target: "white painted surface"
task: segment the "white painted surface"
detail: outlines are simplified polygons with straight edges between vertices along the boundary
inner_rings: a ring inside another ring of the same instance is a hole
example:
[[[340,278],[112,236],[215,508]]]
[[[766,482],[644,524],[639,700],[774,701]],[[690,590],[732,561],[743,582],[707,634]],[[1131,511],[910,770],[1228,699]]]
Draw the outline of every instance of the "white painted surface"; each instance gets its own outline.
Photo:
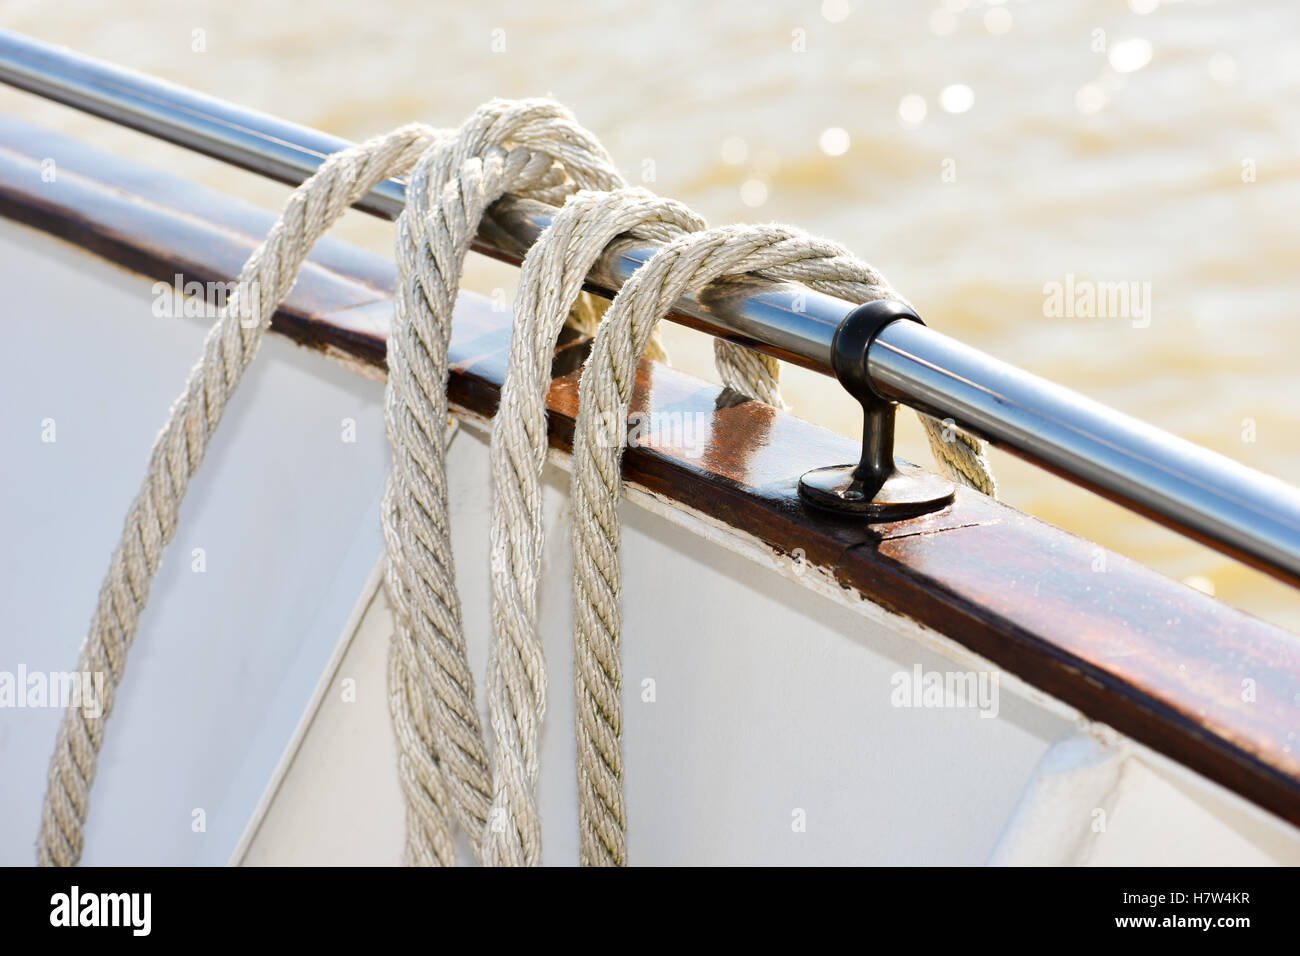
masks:
[[[1300,865],[1300,831],[1253,807],[1230,792],[1102,728],[1072,732],[1049,749],[1036,769],[989,862],[1006,866],[1217,866]]]
[[[383,546],[376,521],[386,462],[379,386],[272,337],[241,388],[182,509],[181,528],[154,588],[108,734],[87,833],[86,863],[223,863],[232,858],[250,863],[397,863],[403,824],[384,684],[389,618],[382,595],[357,608]],[[996,719],[968,709],[895,707],[895,675],[987,667],[952,641],[891,616],[768,556],[752,542],[637,494],[624,505],[626,762],[632,860],[637,863],[979,863],[1016,838],[1024,783],[1073,722],[1070,710],[1002,674]],[[0,356],[5,401],[0,423],[5,468],[0,479],[0,670],[60,671],[72,668],[103,572],[152,439],[198,350],[204,328],[193,321],[152,318],[148,284],[19,228],[0,222],[0,279],[8,348]],[[1189,774],[1154,773],[1128,762],[1112,835],[1087,861],[1163,861],[1178,840],[1190,860],[1208,844],[1186,843],[1186,833],[1218,825],[1218,859],[1264,862],[1294,857],[1259,847],[1293,840],[1296,833]],[[551,678],[541,791],[547,863],[573,863],[577,845],[572,723],[567,475],[551,464],[544,498],[548,539],[541,607]],[[487,453],[481,426],[463,428],[451,446],[452,508],[457,564],[475,673],[484,673],[488,634]],[[0,708],[0,863],[30,863],[46,768],[61,710]],[[344,418],[356,419],[356,443],[341,441]],[[202,547],[208,569],[193,573],[191,550]],[[55,420],[57,441],[41,442],[44,419]],[[205,812],[206,831],[193,831],[194,810]],[[646,680],[654,680],[654,702],[641,699]]]
[[[269,786],[264,817],[255,820],[229,862],[246,865],[336,865],[348,863],[390,865],[401,860],[404,831],[403,800],[396,776],[397,746],[389,724],[385,686],[387,653],[391,624],[382,587],[370,593],[359,626],[326,682],[300,745],[289,752],[283,775]]]
[[[276,765],[382,547],[377,510],[386,465],[381,386],[353,375],[276,337],[269,337],[226,415],[182,508],[179,529],[151,594],[100,761],[83,858],[85,863],[225,863]],[[153,439],[200,349],[205,324],[195,320],[153,318],[149,284],[28,230],[0,220],[0,315],[7,345],[0,352],[0,622],[0,671],[72,671],[126,507],[137,490]],[[0,864],[32,863],[40,804],[61,710],[0,708]],[[340,440],[343,418],[357,420],[356,444]],[[194,548],[206,550],[206,573],[191,572]],[[42,443],[42,420],[54,419],[56,442]],[[192,832],[194,810],[206,813],[206,833]]]
[[[1101,728],[1075,734],[1076,714],[1011,679],[1000,681],[997,717],[984,719],[976,709],[901,709],[892,702],[895,674],[981,667],[979,660],[946,639],[849,600],[834,600],[802,578],[742,557],[745,547],[715,529],[703,536],[625,501],[624,696],[630,855],[636,864],[955,864],[1276,863],[1300,859],[1300,833],[1214,785]],[[403,823],[384,688],[389,612],[381,593],[370,605],[263,820],[251,827],[243,864],[396,864],[400,859]],[[573,778],[567,474],[549,465],[544,499],[548,536],[542,614],[551,677],[540,792],[547,864],[576,861],[576,791]],[[483,673],[487,642],[486,445],[480,427],[467,426],[452,445],[452,493],[457,566],[475,672]],[[640,700],[645,679],[655,680],[655,702]],[[1105,830],[1093,831],[1097,806],[1106,810]],[[792,828],[797,809],[806,815],[806,832]]]
[[[891,705],[892,675],[920,664],[927,672],[951,667],[939,654],[728,550],[625,501],[624,690],[629,852],[637,864],[708,863],[981,863],[986,859],[1034,764],[1068,721],[1013,694],[1001,693],[997,718],[982,718],[976,710],[903,709]],[[382,598],[366,617],[246,859],[247,863],[398,863],[403,823],[392,755],[384,686],[387,614]],[[543,742],[542,808],[545,862],[564,865],[577,859],[576,794],[573,772],[567,474],[548,465],[545,498],[547,541],[541,616],[551,680]],[[466,426],[454,441],[450,455],[457,569],[475,673],[484,673],[488,632],[487,447],[480,429]],[[343,680],[355,680],[356,702],[343,701]],[[655,681],[655,702],[640,700],[645,680]],[[806,815],[806,833],[792,828],[798,810]]]

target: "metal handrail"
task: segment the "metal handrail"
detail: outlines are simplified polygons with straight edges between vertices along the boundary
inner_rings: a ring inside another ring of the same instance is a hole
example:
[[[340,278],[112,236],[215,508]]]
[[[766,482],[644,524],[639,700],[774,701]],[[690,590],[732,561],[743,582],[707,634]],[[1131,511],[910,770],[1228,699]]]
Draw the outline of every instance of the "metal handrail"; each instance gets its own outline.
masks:
[[[871,386],[882,395],[940,418],[950,418],[1016,455],[1293,584],[1300,585],[1300,490],[1005,363],[918,323],[900,320],[882,328],[866,353]],[[0,30],[0,81],[283,182],[297,185],[313,173],[328,154],[353,145],[348,141],[201,94],[8,31]],[[836,331],[857,306],[799,285],[754,277],[710,286],[676,301],[670,319],[830,375]],[[490,227],[481,231],[475,249],[515,263],[548,224],[555,208],[507,196],[492,207]],[[658,247],[618,245],[618,252],[607,252],[590,274],[590,287],[611,296]],[[396,218],[404,204],[403,184],[387,180],[358,202],[357,208],[388,219]]]

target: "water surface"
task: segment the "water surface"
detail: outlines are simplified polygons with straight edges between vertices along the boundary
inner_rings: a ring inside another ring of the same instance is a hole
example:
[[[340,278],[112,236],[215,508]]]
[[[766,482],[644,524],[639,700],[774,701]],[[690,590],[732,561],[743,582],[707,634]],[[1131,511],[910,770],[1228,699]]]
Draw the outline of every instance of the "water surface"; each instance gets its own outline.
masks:
[[[1002,358],[1264,471],[1300,485],[1300,325],[1296,323],[1300,120],[1300,6],[1280,0],[1193,3],[1119,0],[748,3],[298,2],[67,2],[0,1],[0,24],[356,140],[412,120],[452,126],[485,98],[551,94],[603,139],[630,179],[692,204],[712,222],[778,220],[841,241],[883,270],[933,326]],[[1300,607],[1295,591],[995,451],[1004,500],[1299,631]],[[275,208],[285,189],[6,89],[0,106]],[[832,381],[795,370],[786,389],[797,413],[850,435],[858,430],[857,409]],[[1133,294],[1109,308],[1057,308],[1049,293],[1068,282],[1073,290],[1108,282]],[[711,377],[708,342],[674,327],[666,335],[676,364]],[[387,251],[392,227],[355,214],[339,230],[354,240]],[[511,270],[481,262],[470,268],[466,284],[485,292],[511,287]],[[901,434],[901,453],[928,462],[921,431],[909,422]]]

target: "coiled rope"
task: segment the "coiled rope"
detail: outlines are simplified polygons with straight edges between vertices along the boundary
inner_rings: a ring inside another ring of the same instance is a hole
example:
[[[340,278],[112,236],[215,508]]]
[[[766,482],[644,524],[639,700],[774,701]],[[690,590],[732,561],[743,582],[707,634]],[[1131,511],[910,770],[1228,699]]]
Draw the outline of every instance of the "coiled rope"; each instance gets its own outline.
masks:
[[[599,326],[582,379],[573,453],[575,653],[581,860],[586,865],[626,864],[626,811],[622,792],[619,526],[620,466],[635,367],[643,353],[659,354],[653,329],[677,296],[721,277],[755,272],[860,302],[897,295],[879,274],[838,246],[778,225],[710,229],[683,205],[627,186],[599,142],[553,101],[495,101],[483,105],[454,133],[413,124],[332,156],[291,195],[280,218],[240,272],[238,290],[206,338],[202,353],[153,448],[147,472],[110,563],[77,669],[105,674],[102,714],[97,720],[72,707],[65,711],[51,765],[36,853],[42,865],[74,865],[80,857],[98,753],[134,635],[165,548],[175,533],[180,502],[232,395],[313,244],[346,209],[385,179],[410,173],[406,204],[397,226],[398,293],[389,344],[385,416],[393,460],[381,517],[387,550],[386,584],[396,621],[388,659],[390,700],[407,811],[406,861],[420,866],[455,862],[453,823],[463,830],[478,862],[532,866],[540,863],[541,833],[536,798],[539,734],[545,710],[546,669],[537,622],[537,588],[542,549],[540,482],[547,446],[545,406],[551,354],[562,325]],[[507,192],[564,205],[523,262],[508,371],[492,433],[492,642],[487,677],[491,748],[485,741],[464,639],[451,550],[446,475],[448,344],[463,262],[485,210]],[[630,279],[605,314],[581,292],[582,281],[607,244],[624,234],[666,245]],[[977,438],[922,416],[937,458],[951,476],[990,495],[996,490]],[[715,360],[724,384],[747,396],[780,406],[776,361],[719,340]]]

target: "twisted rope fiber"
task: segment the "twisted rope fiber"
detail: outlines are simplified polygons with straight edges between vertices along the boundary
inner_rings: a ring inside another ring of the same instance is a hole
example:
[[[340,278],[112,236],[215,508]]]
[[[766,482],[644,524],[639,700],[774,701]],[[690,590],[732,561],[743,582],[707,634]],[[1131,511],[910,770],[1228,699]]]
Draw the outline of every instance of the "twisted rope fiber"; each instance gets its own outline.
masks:
[[[112,709],[129,650],[164,550],[175,533],[180,502],[233,393],[260,344],[274,308],[288,292],[313,243],[350,206],[380,182],[408,166],[433,141],[434,131],[424,126],[408,126],[328,158],[318,171],[290,197],[279,220],[241,269],[237,290],[204,341],[203,350],[153,447],[144,483],[128,510],[121,538],[113,553],[88,633],[79,655],[78,670],[105,674],[101,718],[88,718],[81,708],[70,706],[64,713],[51,763],[37,846],[38,862],[44,865],[74,865],[83,849],[83,829],[106,720]]]
[[[165,547],[174,534],[180,502],[230,397],[255,353],[275,308],[288,292],[312,245],[347,208],[384,179],[405,174],[420,155],[446,134],[425,126],[409,126],[328,158],[317,173],[295,191],[265,242],[253,253],[241,271],[237,291],[205,341],[204,350],[155,445],[143,487],[130,507],[79,661],[79,668],[106,674],[102,719],[87,719],[81,710],[70,708],[64,715],[52,761],[38,842],[38,863],[74,865],[82,852],[84,826],[104,725],[124,674],[127,653]],[[463,679],[468,670],[444,655],[427,660],[412,654],[410,642],[397,641],[390,662],[396,730],[402,747],[402,774],[411,807],[412,862],[450,861],[455,851],[446,819],[448,808],[464,807],[467,771],[462,772],[450,792],[429,742],[436,735],[429,715],[438,703],[444,713],[449,707],[433,690],[472,700],[472,684],[454,689],[438,679],[448,673]],[[555,152],[570,160],[571,170],[593,185],[608,186],[622,183],[600,145],[586,133],[563,130],[562,110],[555,105],[493,103],[481,110],[502,115],[513,108],[521,135],[529,136],[529,125],[555,120]],[[547,202],[560,202],[575,186],[564,182],[563,171],[538,175],[553,164],[548,160],[522,164],[519,154],[510,169],[528,166],[521,180],[538,180],[535,188],[524,193]],[[454,649],[460,644],[458,631],[450,630],[445,642]],[[472,737],[463,746],[472,755],[482,751]],[[470,132],[481,135],[495,131],[481,122]],[[442,739],[459,739],[443,725]]]
[[[130,644],[163,550],[174,533],[180,500],[232,393],[312,244],[344,210],[381,181],[413,169],[398,233],[399,292],[390,342],[386,421],[394,458],[383,507],[388,589],[396,621],[389,661],[390,707],[400,748],[399,769],[407,806],[407,863],[452,864],[456,855],[451,822],[459,823],[480,863],[538,864],[540,829],[535,794],[547,675],[536,625],[537,570],[541,561],[540,476],[546,453],[545,403],[549,360],[560,325],[597,323],[602,309],[580,292],[582,280],[605,246],[619,234],[663,242],[688,264],[686,272],[663,269],[657,295],[645,279],[630,284],[609,308],[583,378],[574,466],[575,657],[583,863],[625,863],[619,691],[618,461],[622,453],[632,370],[643,351],[658,352],[653,327],[674,297],[667,287],[698,287],[714,276],[756,271],[862,301],[892,293],[881,278],[838,248],[785,230],[784,254],[762,254],[761,241],[745,256],[673,236],[741,237],[744,228],[700,233],[705,224],[683,206],[625,186],[601,145],[559,107],[547,101],[493,101],[478,110],[454,135],[411,125],[332,157],[290,199],[281,218],[241,271],[238,294],[206,338],[203,355],[156,443],[143,487],[130,509],[78,667],[106,673],[103,716],[110,712]],[[598,190],[573,196],[525,260],[507,378],[493,431],[493,637],[488,673],[491,757],[484,743],[465,646],[451,553],[445,465],[447,430],[447,346],[463,260],[487,206],[508,191],[556,204],[581,187]],[[51,768],[37,853],[42,864],[76,863],[104,724],[70,708],[64,718]],[[725,385],[781,405],[775,362],[722,342],[716,360]],[[991,476],[968,435],[937,445],[940,422],[926,424],[947,468],[991,490]],[[239,302],[255,301],[256,322],[240,322]]]
[[[79,669],[105,673],[104,707],[97,720],[72,707],[64,714],[51,764],[38,841],[39,863],[70,866],[79,860],[99,749],[134,636],[164,549],[175,533],[180,502],[235,389],[255,354],[276,306],[287,294],[314,242],[354,203],[382,180],[406,173],[421,154],[428,153],[413,179],[410,205],[399,226],[403,282],[390,357],[400,371],[388,392],[389,430],[398,453],[385,502],[384,527],[390,554],[387,582],[398,622],[389,663],[391,707],[401,751],[400,772],[408,807],[408,863],[450,863],[455,853],[449,815],[468,829],[477,856],[489,785],[447,541],[443,431],[432,422],[445,422],[446,334],[463,256],[485,206],[508,190],[557,205],[580,184],[609,189],[624,183],[601,146],[553,103],[497,101],[480,109],[451,144],[432,152],[429,148],[449,135],[425,126],[409,126],[328,158],[319,171],[292,194],[279,220],[240,272],[238,289],[205,341],[204,349],[153,448],[144,485],[132,503],[79,658]],[[575,303],[574,318],[590,324],[604,311],[581,295]],[[446,182],[436,216],[430,219],[431,184]],[[506,139],[531,143],[549,154],[500,148]],[[518,695],[507,704],[494,702],[494,727]],[[409,597],[414,589],[421,596],[417,613],[411,614]],[[497,850],[492,862],[522,861]]]
[[[397,623],[394,648],[394,715],[405,754],[438,753],[454,814],[480,862],[522,864],[540,861],[540,832],[530,778],[519,768],[536,766],[536,737],[544,709],[545,671],[539,653],[522,660],[508,633],[496,630],[489,662],[489,712],[495,740],[491,762],[486,755],[466,652],[452,564],[445,461],[447,358],[452,313],[464,259],[486,208],[508,191],[527,196],[556,187],[549,177],[556,158],[576,183],[600,189],[617,188],[623,181],[601,146],[554,104],[534,100],[516,104],[496,101],[478,110],[453,139],[438,145],[417,163],[408,186],[406,208],[398,224],[399,302],[389,343],[389,383],[386,412],[394,460],[382,514],[389,554],[388,583]],[[427,854],[436,831],[424,832],[444,809],[432,787],[440,779],[429,761],[409,759],[401,767],[408,798],[408,861],[452,863],[447,853]],[[410,689],[411,660],[421,664],[428,686],[423,693]],[[436,712],[420,714],[430,702]],[[426,747],[415,747],[414,733]]]
[[[493,732],[491,759],[485,753],[466,653],[452,563],[445,467],[447,356],[451,318],[464,257],[489,204],[508,192],[556,202],[555,189],[571,192],[578,184],[608,191],[624,183],[600,144],[552,102],[496,102],[479,110],[452,139],[430,151],[412,172],[405,211],[398,224],[398,258],[402,283],[389,348],[389,385],[386,410],[394,461],[384,505],[384,529],[389,553],[388,588],[397,624],[390,670],[395,725],[405,753],[401,769],[408,802],[408,862],[452,862],[448,854],[430,848],[446,846],[439,817],[447,809],[437,785],[445,781],[452,811],[481,863],[519,865],[540,863],[540,829],[535,796],[538,738],[544,713],[546,672],[534,626],[531,638],[518,628],[517,592],[531,587],[533,597],[519,606],[535,608],[535,572],[519,562],[506,569],[494,547],[493,603],[494,633],[488,667],[489,717]],[[562,320],[600,311],[583,307],[585,296],[569,296]],[[752,388],[741,362],[727,379],[747,395]],[[519,412],[505,399],[495,427],[510,423]],[[421,665],[427,687],[412,692],[412,661]],[[556,185],[551,159],[560,160],[571,180]],[[534,577],[533,584],[512,588],[512,574]],[[511,474],[498,470],[492,487],[504,487]],[[544,346],[546,358],[553,352],[556,328]],[[544,269],[539,281],[549,288],[554,282]],[[493,503],[496,510],[509,505],[508,495]],[[507,153],[498,143],[519,144]],[[435,184],[444,184],[434,204]],[[439,754],[436,769],[427,756]]]
[[[634,273],[618,294],[599,329],[580,381],[579,414],[574,437],[571,487],[575,622],[575,685],[581,846],[583,865],[626,865],[626,813],[623,790],[620,634],[622,581],[619,557],[621,530],[617,509],[622,493],[621,458],[627,441],[626,424],[638,361],[658,321],[679,297],[719,278],[757,272],[775,279],[800,281],[817,290],[859,303],[898,296],[880,274],[840,246],[779,225],[725,227],[683,236],[667,245]],[[974,479],[992,487],[992,476],[982,458],[970,464],[964,451],[943,459],[965,478],[955,461],[961,461]],[[932,419],[926,422],[928,432],[943,426]]]
[[[494,727],[510,741],[501,769],[511,799],[528,803],[529,830],[510,833],[509,840],[530,864],[540,858],[540,831],[534,797],[538,771],[538,736],[545,694],[537,675],[545,675],[542,642],[537,623],[537,594],[543,547],[541,480],[547,454],[546,398],[550,387],[550,360],[558,335],[589,271],[610,243],[621,235],[663,243],[686,231],[704,229],[703,221],[683,205],[636,188],[609,192],[578,192],[557,214],[526,257],[521,275],[508,368],[501,395],[500,410],[493,423],[490,450],[493,490],[491,557],[496,658],[489,679],[502,683],[490,689]],[[498,707],[508,697],[510,687],[532,687],[532,706]],[[530,723],[517,722],[524,715]]]

